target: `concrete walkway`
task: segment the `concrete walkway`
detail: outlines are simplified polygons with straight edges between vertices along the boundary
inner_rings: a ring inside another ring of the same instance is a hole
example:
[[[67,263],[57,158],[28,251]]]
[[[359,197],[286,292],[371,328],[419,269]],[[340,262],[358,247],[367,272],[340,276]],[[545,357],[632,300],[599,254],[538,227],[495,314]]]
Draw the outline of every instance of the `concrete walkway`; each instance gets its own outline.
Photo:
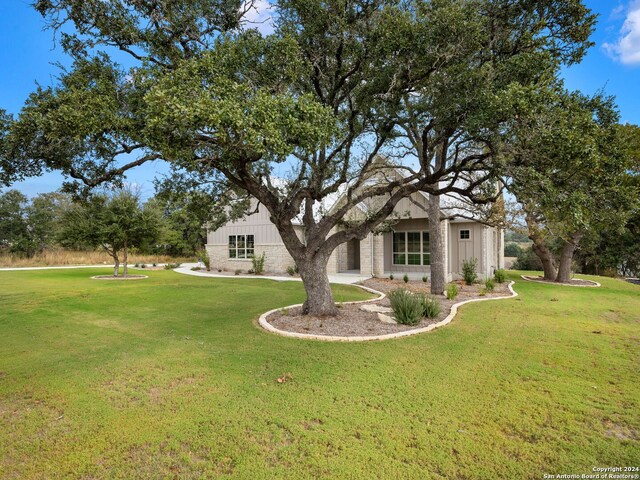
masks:
[[[14,267],[0,268],[0,271],[24,271],[39,270],[62,269],[67,269],[90,268],[109,268],[113,269],[115,265],[101,264],[96,265],[76,265],[58,266],[36,267]]]
[[[262,275],[227,275],[219,274],[214,272],[198,271],[190,270],[194,267],[203,267],[202,263],[185,263],[173,270],[179,273],[188,275],[205,277],[224,278],[265,279],[280,281],[301,281],[300,277],[294,276]],[[63,269],[96,268],[109,268],[113,269],[114,265],[97,264],[97,265],[65,266],[31,267],[22,267],[0,268],[0,271],[25,271],[40,270]],[[354,284],[369,278],[369,276],[349,273],[342,273],[329,275],[330,283],[341,284]],[[129,264],[129,270],[143,270]],[[156,266],[164,266],[164,264],[159,264]]]
[[[237,275],[219,274],[214,272],[198,271],[190,270],[194,267],[203,267],[203,264],[193,263],[186,263],[173,270],[179,273],[183,274],[203,277],[224,278],[261,279],[265,279],[277,281],[301,281],[300,277],[292,276],[262,275]],[[339,284],[353,284],[370,278],[369,276],[347,273],[342,274],[335,274],[329,275],[329,279],[330,283]]]

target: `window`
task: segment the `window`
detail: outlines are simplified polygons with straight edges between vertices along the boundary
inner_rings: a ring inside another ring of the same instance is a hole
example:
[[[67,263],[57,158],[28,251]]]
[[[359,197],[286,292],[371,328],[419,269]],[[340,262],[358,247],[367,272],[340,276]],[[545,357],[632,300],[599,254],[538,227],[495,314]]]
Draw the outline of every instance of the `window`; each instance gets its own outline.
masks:
[[[251,259],[254,255],[254,235],[229,235],[229,259]]]
[[[429,242],[429,232],[393,232],[393,242],[392,263],[395,265],[407,265],[411,266],[430,265]]]
[[[469,240],[470,238],[470,230],[466,229],[464,230],[460,230],[460,240]]]

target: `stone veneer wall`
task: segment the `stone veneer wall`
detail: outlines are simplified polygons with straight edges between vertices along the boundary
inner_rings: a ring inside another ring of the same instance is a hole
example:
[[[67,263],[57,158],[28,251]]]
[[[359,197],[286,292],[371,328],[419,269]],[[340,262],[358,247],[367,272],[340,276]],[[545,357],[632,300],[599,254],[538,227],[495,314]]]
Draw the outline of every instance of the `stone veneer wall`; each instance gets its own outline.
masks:
[[[384,236],[380,234],[376,235],[370,233],[366,238],[360,241],[360,270],[362,275],[384,276]],[[373,252],[372,249],[372,241],[373,243]]]
[[[285,273],[288,267],[296,265],[295,263],[283,244],[269,244],[267,245],[255,244],[255,255],[261,255],[264,251],[265,255],[265,271],[273,273]],[[206,249],[210,257],[212,270],[222,269],[228,271],[233,271],[240,269],[243,273],[252,268],[252,263],[250,259],[246,260],[232,259],[228,258],[228,249],[227,245],[219,245],[207,244]]]

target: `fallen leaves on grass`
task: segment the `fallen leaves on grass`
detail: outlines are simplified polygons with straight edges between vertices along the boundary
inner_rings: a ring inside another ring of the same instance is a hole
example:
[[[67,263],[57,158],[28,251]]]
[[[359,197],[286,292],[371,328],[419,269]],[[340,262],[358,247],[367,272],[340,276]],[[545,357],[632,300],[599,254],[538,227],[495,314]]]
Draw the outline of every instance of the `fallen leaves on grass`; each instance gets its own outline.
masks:
[[[276,381],[277,383],[281,383],[282,384],[287,382],[288,381],[292,380],[292,375],[289,373],[283,373],[283,375],[277,378]]]

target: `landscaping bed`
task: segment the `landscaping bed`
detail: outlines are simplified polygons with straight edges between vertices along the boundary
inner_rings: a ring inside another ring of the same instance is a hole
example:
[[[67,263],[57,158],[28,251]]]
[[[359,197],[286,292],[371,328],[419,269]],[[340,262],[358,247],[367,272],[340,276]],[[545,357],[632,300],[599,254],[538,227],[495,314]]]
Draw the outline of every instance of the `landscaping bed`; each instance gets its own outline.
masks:
[[[323,317],[303,315],[301,307],[284,308],[270,314],[266,319],[269,324],[281,331],[314,335],[350,337],[377,336],[421,329],[440,322],[449,315],[454,304],[474,299],[502,297],[510,295],[507,283],[496,284],[494,290],[489,292],[481,292],[485,288],[483,284],[466,285],[462,282],[454,282],[458,285],[459,293],[452,301],[441,295],[435,297],[440,307],[440,312],[432,318],[424,318],[418,323],[414,325],[406,325],[398,323],[388,323],[380,318],[378,312],[366,311],[362,309],[373,305],[385,308],[389,308],[391,304],[388,297],[365,303],[345,304],[338,304],[339,314],[334,317]],[[405,283],[401,280],[393,280],[377,278],[373,278],[360,282],[362,286],[387,294],[397,289],[404,288],[414,293],[429,293],[430,284],[420,281],[410,281]],[[392,317],[394,313],[388,312],[382,312],[384,316]]]
[[[129,274],[125,276],[123,275],[116,276],[112,275],[100,275],[90,277],[96,280],[124,280],[122,281],[131,280],[139,280],[148,278],[148,276],[146,275]]]
[[[596,282],[588,280],[580,279],[572,279],[568,282],[558,282],[547,280],[540,276],[534,276],[522,275],[522,278],[529,281],[552,284],[553,285],[578,286],[583,287],[598,287],[601,285]]]

